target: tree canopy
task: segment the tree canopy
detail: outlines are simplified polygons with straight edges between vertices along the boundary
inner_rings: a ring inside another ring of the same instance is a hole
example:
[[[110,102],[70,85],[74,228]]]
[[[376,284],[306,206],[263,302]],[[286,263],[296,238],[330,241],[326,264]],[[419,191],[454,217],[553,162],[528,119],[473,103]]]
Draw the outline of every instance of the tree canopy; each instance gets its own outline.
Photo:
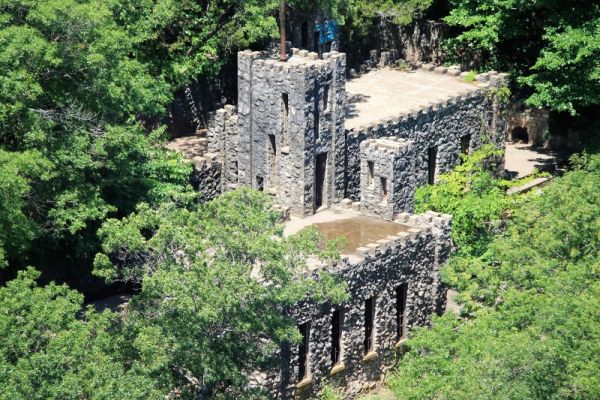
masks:
[[[551,0],[533,1],[511,0],[485,0],[481,1],[465,0],[450,0],[450,13],[445,19],[450,25],[460,29],[457,35],[448,40],[447,47],[450,58],[467,63],[473,63],[480,68],[509,72],[518,83],[525,86],[529,104],[535,106],[547,106],[555,110],[568,112],[574,114],[583,107],[600,104],[600,5],[594,1],[559,1]]]
[[[492,239],[482,254],[471,256],[460,254],[444,270],[445,280],[458,290],[465,305],[466,319],[447,314],[435,320],[431,330],[419,329],[408,343],[408,347],[389,383],[396,396],[402,399],[438,398],[443,399],[588,399],[600,397],[598,373],[600,366],[599,294],[600,240],[600,156],[575,158],[578,169],[556,179],[539,193],[529,194],[526,200],[512,206],[506,230]]]

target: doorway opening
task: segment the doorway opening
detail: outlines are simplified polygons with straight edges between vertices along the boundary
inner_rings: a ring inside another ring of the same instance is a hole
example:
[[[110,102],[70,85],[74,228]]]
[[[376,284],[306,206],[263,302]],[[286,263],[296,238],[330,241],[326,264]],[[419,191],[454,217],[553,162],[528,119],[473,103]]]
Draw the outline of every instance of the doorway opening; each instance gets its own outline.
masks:
[[[511,132],[511,140],[514,142],[519,142],[527,144],[529,141],[529,136],[527,128],[522,127],[520,126],[516,126]]]

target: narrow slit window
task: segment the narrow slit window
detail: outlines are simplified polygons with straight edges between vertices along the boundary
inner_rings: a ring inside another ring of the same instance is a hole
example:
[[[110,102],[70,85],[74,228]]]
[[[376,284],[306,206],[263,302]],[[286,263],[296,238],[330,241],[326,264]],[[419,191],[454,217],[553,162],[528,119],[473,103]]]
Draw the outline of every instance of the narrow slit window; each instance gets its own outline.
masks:
[[[323,110],[326,111],[328,110],[329,106],[329,95],[330,85],[326,85],[324,86],[323,97]]]
[[[283,140],[283,147],[289,146],[289,127],[290,123],[289,96],[287,93],[282,93],[282,108],[283,130],[282,134]]]
[[[435,182],[436,167],[437,159],[437,147],[433,146],[435,147],[430,147],[428,150],[428,183],[432,186]]]
[[[269,165],[269,177],[270,187],[274,188],[278,185],[276,183],[277,171],[277,154],[276,139],[275,135],[269,135],[269,148],[268,155],[269,161],[268,159]]]
[[[387,201],[388,197],[387,179],[383,177],[380,178],[381,183],[382,193],[382,197],[384,201]]]
[[[338,365],[341,361],[341,338],[343,318],[343,314],[341,309],[337,309],[333,312],[332,321],[332,338],[331,336],[332,344],[332,352],[331,354],[332,366]]]
[[[302,381],[304,379],[308,376],[308,364],[309,348],[310,326],[309,322],[299,325],[298,329],[302,337],[298,350],[298,381]]]
[[[399,341],[406,336],[406,309],[408,288],[408,284],[403,284],[396,288],[396,312],[397,340]]]
[[[375,300],[373,297],[365,300],[365,326],[364,349],[364,353],[367,354],[374,350],[374,327],[375,305]]]
[[[368,171],[368,178],[367,182],[368,186],[372,186],[374,182],[374,162],[372,161],[367,161]]]
[[[314,132],[315,140],[319,138],[320,132],[320,107],[318,99],[318,91],[317,89],[317,94],[314,105]]]

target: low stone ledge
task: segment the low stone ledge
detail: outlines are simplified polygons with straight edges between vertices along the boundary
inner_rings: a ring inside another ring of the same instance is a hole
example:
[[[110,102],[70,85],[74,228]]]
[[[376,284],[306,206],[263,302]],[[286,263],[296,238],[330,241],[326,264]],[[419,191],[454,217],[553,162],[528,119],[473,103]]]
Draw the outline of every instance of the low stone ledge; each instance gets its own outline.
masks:
[[[378,358],[378,353],[375,351],[370,351],[364,356],[362,360],[363,362],[367,362]]]

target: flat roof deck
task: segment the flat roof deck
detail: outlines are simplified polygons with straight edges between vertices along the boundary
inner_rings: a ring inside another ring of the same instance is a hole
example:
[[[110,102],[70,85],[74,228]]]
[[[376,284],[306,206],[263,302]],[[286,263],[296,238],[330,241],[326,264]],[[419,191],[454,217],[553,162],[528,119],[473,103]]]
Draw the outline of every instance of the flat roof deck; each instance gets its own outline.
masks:
[[[340,250],[341,255],[357,255],[356,251],[359,247],[363,247],[378,240],[397,235],[400,232],[406,232],[411,227],[406,225],[365,216],[355,212],[337,209],[330,209],[306,218],[294,218],[286,223],[284,235],[289,236],[309,227],[314,226],[320,233],[324,235],[328,241],[341,237],[346,237],[346,242],[344,248]]]
[[[387,120],[395,118],[412,109],[419,109],[431,102],[441,102],[478,89],[475,83],[466,83],[458,77],[420,70],[410,71],[401,71],[389,68],[375,70],[356,78],[347,81],[346,89],[348,102],[346,117],[346,129],[354,129],[363,126],[371,126],[381,120]]]

